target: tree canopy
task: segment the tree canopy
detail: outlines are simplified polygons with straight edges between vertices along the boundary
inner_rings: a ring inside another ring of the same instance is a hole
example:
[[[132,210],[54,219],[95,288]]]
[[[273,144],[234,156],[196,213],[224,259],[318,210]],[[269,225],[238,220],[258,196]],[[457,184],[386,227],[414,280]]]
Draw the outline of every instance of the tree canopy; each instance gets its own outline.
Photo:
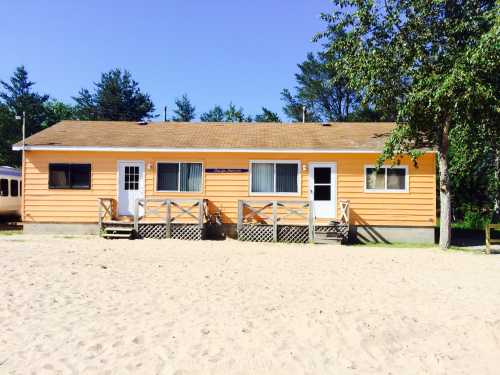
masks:
[[[45,108],[45,103],[50,99],[48,95],[38,93],[33,90],[34,82],[29,79],[27,71],[24,66],[20,66],[16,70],[8,82],[0,80],[0,164],[13,165],[19,165],[21,160],[19,153],[11,150],[12,144],[18,142],[22,137],[22,123],[14,118],[17,115],[21,116],[24,111],[26,114],[26,137],[41,130],[47,117],[47,112]]]
[[[465,2],[453,0],[431,2],[424,0],[388,0],[381,4],[366,0],[335,0],[336,10],[331,14],[323,14],[322,18],[327,24],[326,30],[316,36],[316,40],[327,38],[329,44],[327,53],[331,56],[341,56],[340,60],[330,57],[329,64],[347,77],[350,87],[360,94],[364,103],[373,103],[379,111],[397,114],[398,127],[387,142],[382,159],[397,160],[399,156],[408,153],[416,159],[420,147],[436,147],[439,152],[441,220],[440,245],[444,249],[450,246],[451,202],[449,175],[449,147],[453,132],[468,133],[476,135],[498,133],[498,78],[500,74],[498,60],[498,30],[494,25],[499,21],[494,1],[474,0]]]
[[[138,84],[127,70],[114,69],[108,72],[103,73],[99,82],[95,83],[92,91],[88,89],[82,89],[76,97],[73,97],[76,103],[76,110],[80,119],[91,120],[135,121],[139,121],[152,118],[154,113],[155,107],[148,94],[141,91]]]
[[[270,110],[265,107],[262,107],[262,113],[256,115],[255,117],[255,121],[258,122],[274,122],[278,123],[282,121],[277,113]]]
[[[195,107],[191,103],[186,93],[181,98],[177,98],[175,101],[176,108],[174,110],[175,116],[173,117],[173,121],[182,122],[188,122],[192,121],[195,117]]]
[[[242,107],[237,108],[233,103],[230,103],[227,109],[225,110],[219,105],[214,106],[212,109],[200,115],[200,120],[203,122],[252,122],[253,118],[249,115],[246,115]]]

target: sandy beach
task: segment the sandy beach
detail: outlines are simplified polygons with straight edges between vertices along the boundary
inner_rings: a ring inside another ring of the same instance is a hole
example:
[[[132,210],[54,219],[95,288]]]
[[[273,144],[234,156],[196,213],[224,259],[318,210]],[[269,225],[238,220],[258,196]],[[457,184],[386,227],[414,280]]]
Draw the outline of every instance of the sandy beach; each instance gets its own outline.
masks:
[[[0,236],[0,374],[392,374],[498,374],[500,370],[500,257],[452,251],[446,253],[433,249],[408,249],[241,243],[233,240],[220,242],[193,242],[169,240],[112,241],[94,238],[60,238],[16,236]]]

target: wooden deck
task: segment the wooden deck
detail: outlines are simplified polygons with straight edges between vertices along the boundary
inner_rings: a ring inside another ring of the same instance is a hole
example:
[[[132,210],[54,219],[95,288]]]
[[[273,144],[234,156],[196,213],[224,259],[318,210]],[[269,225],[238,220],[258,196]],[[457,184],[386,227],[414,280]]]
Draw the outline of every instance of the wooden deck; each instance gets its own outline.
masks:
[[[267,242],[316,243],[341,243],[348,240],[349,232],[349,201],[340,201],[341,207],[341,220],[331,220],[326,223],[319,223],[315,218],[312,202],[302,200],[298,201],[256,200],[240,200],[238,204],[238,222],[237,226],[238,238],[243,241]]]
[[[207,218],[207,207],[206,200],[200,199],[196,200],[190,199],[137,199],[133,217],[116,217],[116,201],[111,198],[99,198],[99,222],[102,236],[108,238],[152,238],[159,239],[168,238],[192,240],[201,240],[205,238],[205,234]]]

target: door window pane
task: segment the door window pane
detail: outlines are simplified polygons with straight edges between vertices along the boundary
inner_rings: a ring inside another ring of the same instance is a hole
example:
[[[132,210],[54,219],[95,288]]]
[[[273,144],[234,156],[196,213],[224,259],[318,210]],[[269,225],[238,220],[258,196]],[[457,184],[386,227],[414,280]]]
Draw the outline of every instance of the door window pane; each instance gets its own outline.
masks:
[[[178,182],[179,174],[179,163],[158,163],[157,174],[157,191],[179,191],[179,180]]]
[[[391,168],[387,169],[387,189],[398,190],[405,190],[406,188],[406,170],[402,168]]]
[[[258,193],[274,193],[274,163],[252,163],[252,172],[251,191]]]
[[[10,184],[11,196],[13,197],[17,197],[19,194],[19,190],[18,181],[16,180],[10,180]]]
[[[317,201],[330,201],[331,199],[331,185],[315,185],[314,190],[314,200]]]
[[[314,170],[314,182],[320,184],[330,184],[331,182],[331,168],[329,167],[315,167]]]
[[[276,163],[276,192],[293,193],[298,192],[297,180],[298,170],[298,164],[292,164]]]
[[[139,167],[137,166],[125,166],[124,181],[124,189],[127,190],[139,190]]]
[[[381,168],[377,171],[375,168],[366,168],[366,189],[378,189],[382,190],[385,189],[385,168]]]
[[[0,179],[0,196],[7,196],[9,195],[8,184],[8,180],[6,179]]]

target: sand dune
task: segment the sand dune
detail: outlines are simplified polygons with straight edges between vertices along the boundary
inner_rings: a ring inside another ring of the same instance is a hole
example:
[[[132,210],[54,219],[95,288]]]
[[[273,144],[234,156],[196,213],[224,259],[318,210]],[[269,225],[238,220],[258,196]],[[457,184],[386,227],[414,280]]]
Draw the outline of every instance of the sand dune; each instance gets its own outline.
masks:
[[[47,237],[12,236],[0,239],[0,374],[353,374],[500,374],[500,257],[432,250],[365,248],[226,242],[142,241],[109,241],[98,239],[70,239]]]

